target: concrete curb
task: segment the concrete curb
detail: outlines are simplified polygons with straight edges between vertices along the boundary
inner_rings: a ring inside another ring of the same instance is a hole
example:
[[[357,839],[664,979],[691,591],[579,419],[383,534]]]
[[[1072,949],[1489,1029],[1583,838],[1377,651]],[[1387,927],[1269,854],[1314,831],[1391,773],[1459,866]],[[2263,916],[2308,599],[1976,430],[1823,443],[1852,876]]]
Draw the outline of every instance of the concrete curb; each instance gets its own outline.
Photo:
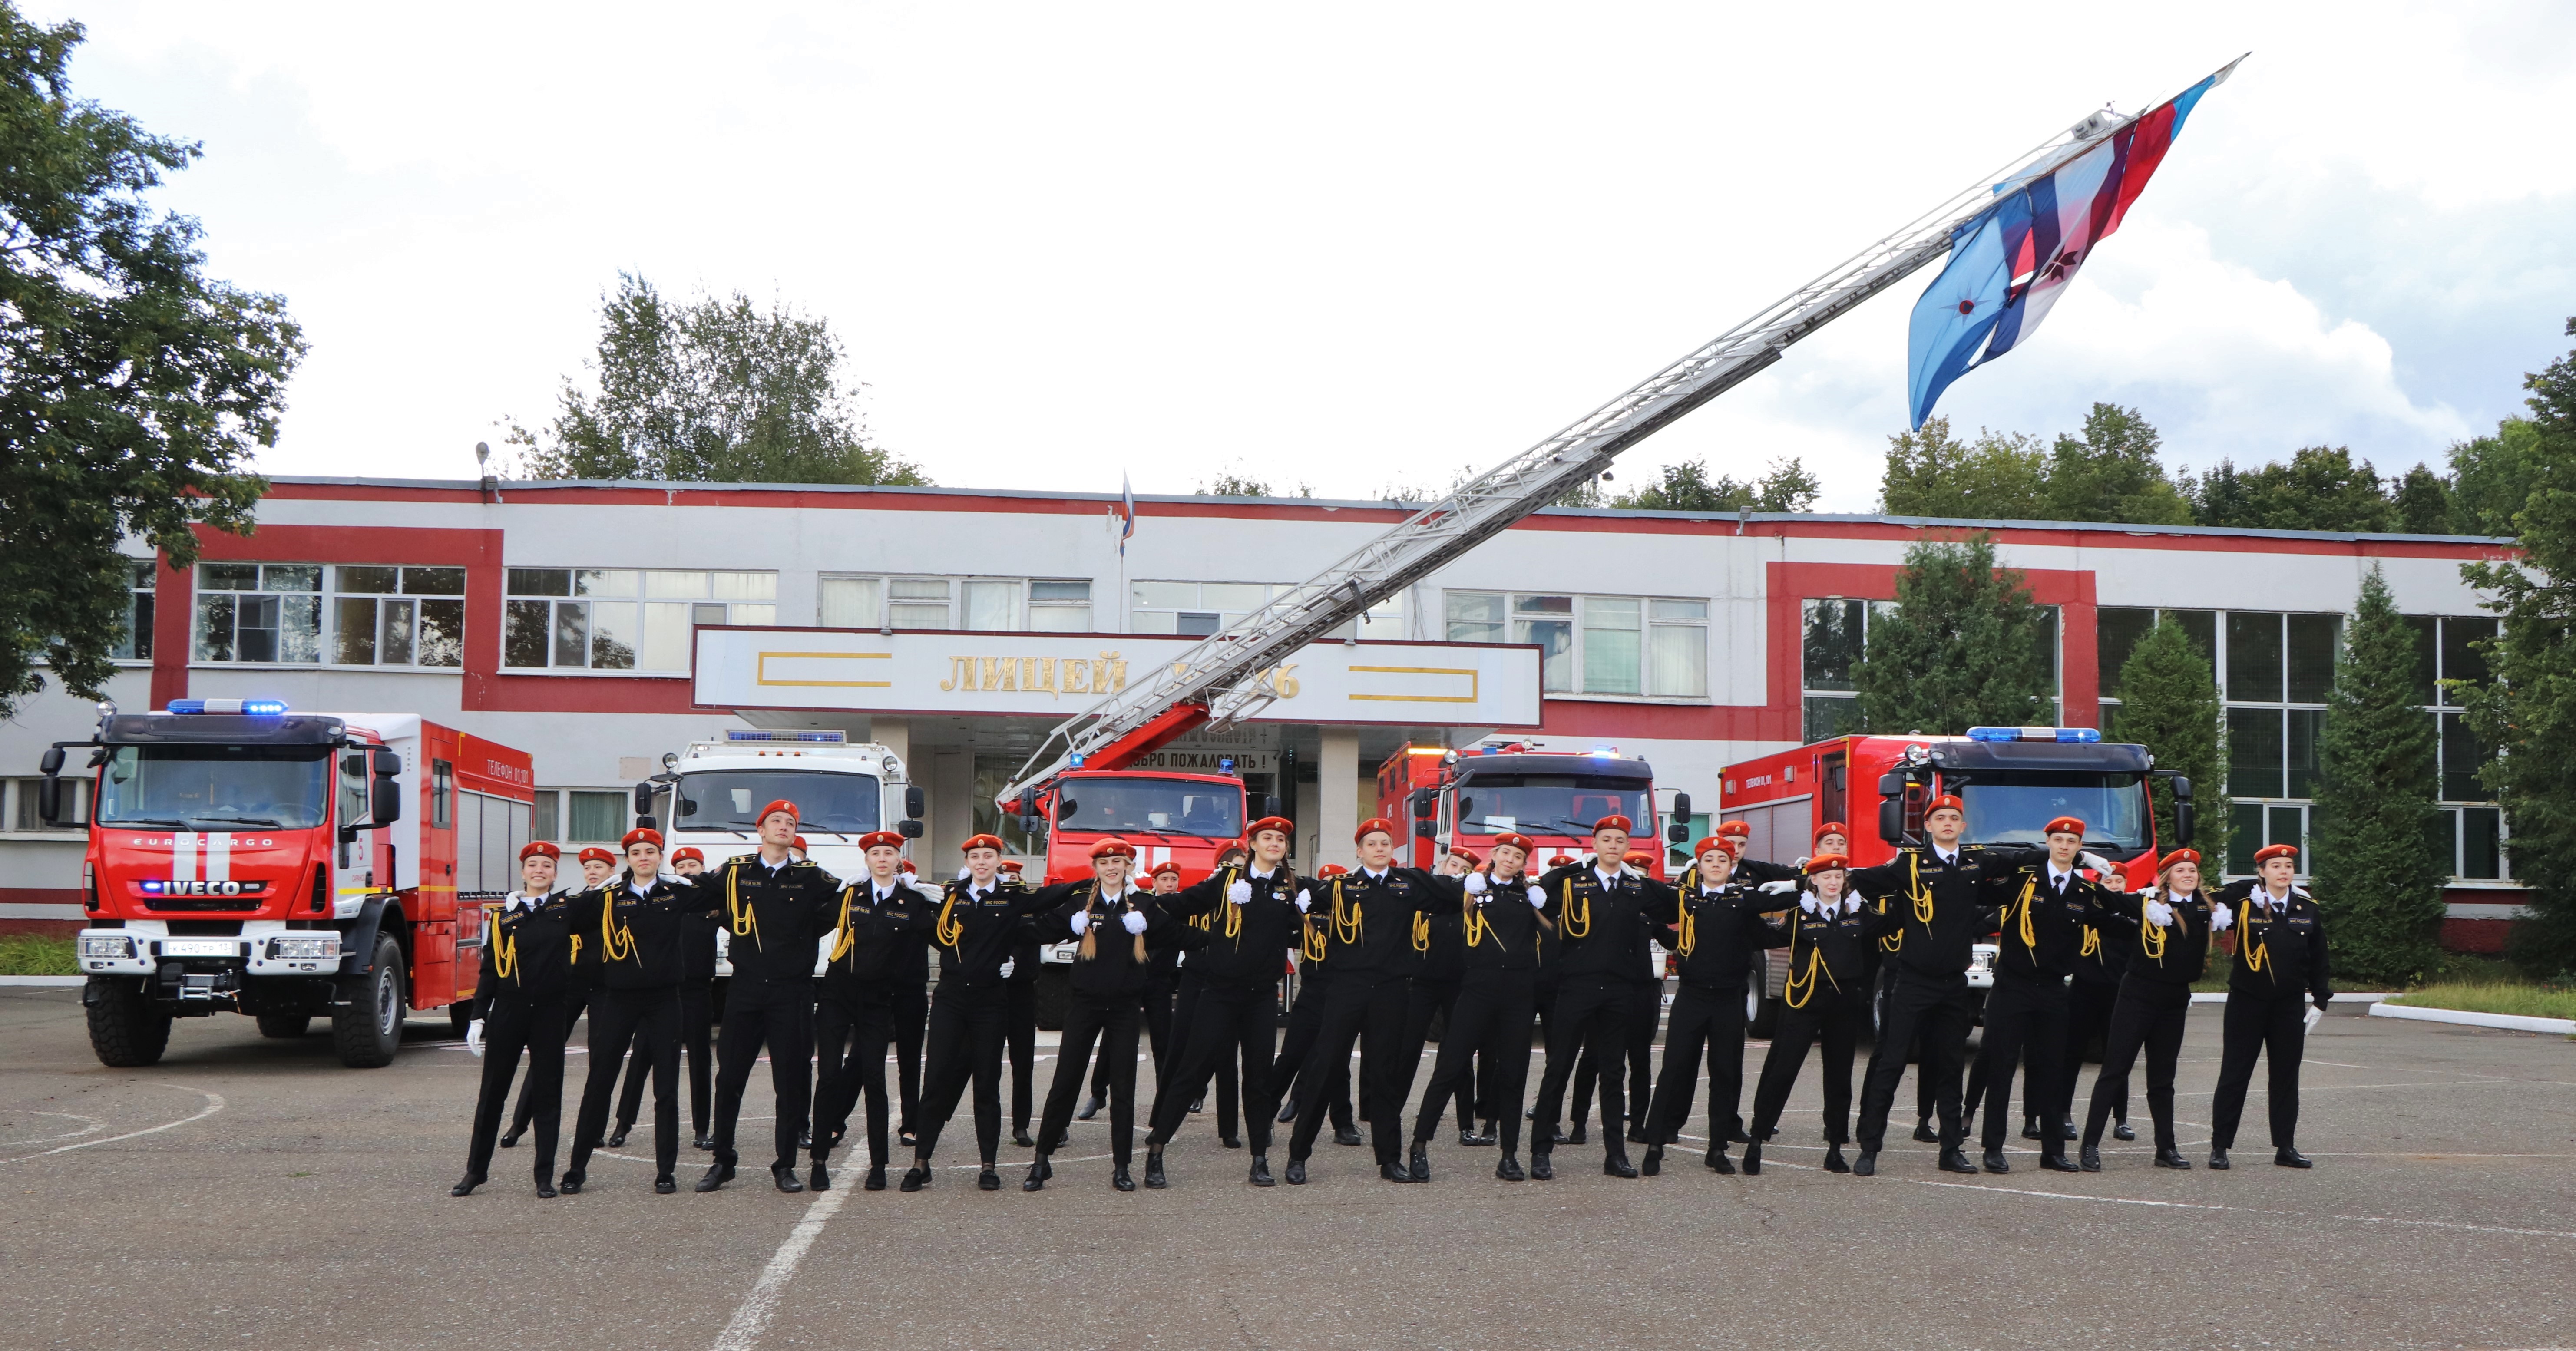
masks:
[[[2416,1020],[2494,1029],[2549,1034],[2576,1037],[2576,1020],[2516,1015],[2495,1014],[2427,1007],[2375,1004],[2370,1011],[2371,1016]]]
[[[65,976],[23,975],[0,975],[0,988],[17,987],[40,987],[45,988],[78,987],[85,983],[86,977],[77,975]]]
[[[2333,1005],[2375,1005],[2380,1001],[2393,997],[2391,993],[2356,993],[2336,992],[2333,998]],[[2193,992],[2192,999],[2193,1004],[2223,1004],[2228,997],[2227,992]]]

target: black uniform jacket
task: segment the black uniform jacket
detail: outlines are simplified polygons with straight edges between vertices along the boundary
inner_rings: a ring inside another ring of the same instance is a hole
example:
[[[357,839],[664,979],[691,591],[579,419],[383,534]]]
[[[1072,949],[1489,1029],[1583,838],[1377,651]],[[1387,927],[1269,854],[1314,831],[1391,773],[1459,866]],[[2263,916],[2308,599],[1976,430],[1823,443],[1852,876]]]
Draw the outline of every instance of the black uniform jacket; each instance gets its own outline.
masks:
[[[533,907],[521,907],[517,894],[493,909],[486,921],[474,1017],[486,1017],[494,1000],[504,998],[520,1004],[560,1002],[568,991],[573,892],[558,891],[538,898]]]
[[[1884,931],[1882,944],[1902,970],[1944,983],[1964,983],[1974,941],[1995,927],[1986,884],[2045,854],[2040,850],[1963,845],[1950,862],[1944,862],[1930,844],[1906,845],[1891,862],[1849,872],[1849,889],[1885,912],[1896,922]]]
[[[2203,975],[2212,936],[2212,908],[2206,894],[2196,893],[2175,899],[2158,892],[2112,893],[2103,898],[2102,908],[2118,918],[2116,924],[2107,918],[2102,933],[2102,947],[2120,951],[2125,972],[2143,979],[2178,985],[2190,985]],[[2173,909],[2175,923],[2167,927],[2147,924],[2143,907],[2150,898],[2164,900]]]
[[[842,889],[823,981],[823,995],[846,1000],[881,1000],[888,997],[902,962],[907,956],[916,967],[921,964],[920,936],[928,927],[938,902],[900,877],[881,901],[873,877],[864,877]]]
[[[978,893],[970,879],[946,883],[930,936],[939,953],[942,985],[955,982],[962,990],[1001,984],[1001,968],[1024,940],[1023,920],[1046,906],[1045,891],[995,885]]]
[[[1675,890],[1673,907],[1660,915],[1657,928],[1664,944],[1678,956],[1678,975],[1682,983],[1710,991],[1743,991],[1757,953],[1776,945],[1773,928],[1764,920],[1764,911],[1795,905],[1795,897],[1775,897],[1732,882],[1713,888],[1699,884],[1693,871],[1685,874],[1687,890]]]
[[[1540,879],[1525,873],[1506,879],[1489,879],[1483,892],[1467,898],[1461,918],[1462,964],[1467,971],[1511,971],[1536,973],[1550,958],[1556,934],[1541,907],[1530,905],[1527,893]]]
[[[2012,871],[1991,876],[1988,895],[1999,911],[1997,975],[2059,986],[2072,974],[2085,929],[2107,916],[2099,903],[2112,892],[2083,877],[2080,863],[2069,870],[2063,892],[2053,889],[2045,855]]]
[[[1870,946],[1882,930],[1895,922],[1867,904],[1852,910],[1838,901],[1824,914],[1810,912],[1802,906],[1792,909],[1779,930],[1779,944],[1788,947],[1787,978],[1782,998],[1790,1008],[1806,1008],[1818,991],[1867,998],[1866,973]]]
[[[1301,890],[1313,891],[1284,861],[1266,878],[1254,875],[1247,865],[1229,865],[1175,894],[1157,899],[1171,913],[1205,931],[1205,945],[1189,947],[1186,970],[1206,985],[1263,987],[1276,985],[1285,970],[1286,951],[1300,942],[1303,916],[1294,903]],[[1227,898],[1233,883],[1239,879],[1251,886],[1251,899],[1238,905]]]
[[[1644,980],[1650,975],[1637,955],[1645,946],[1659,917],[1673,913],[1676,900],[1674,889],[1625,870],[1606,885],[1590,862],[1579,862],[1550,870],[1540,881],[1548,896],[1547,914],[1556,927],[1559,946],[1549,973],[1561,980],[1591,979]]]
[[[2293,887],[2285,906],[2268,909],[2253,902],[2259,880],[2249,879],[2231,884],[2218,894],[2217,901],[2235,908],[2236,957],[2230,976],[2230,992],[2267,996],[2304,987],[2309,997],[2322,1009],[2333,996],[2328,979],[2328,950],[2319,909],[2310,894]]]
[[[838,915],[840,885],[827,871],[809,861],[790,860],[773,872],[755,854],[737,855],[697,879],[728,935],[728,953],[736,979],[775,981],[812,978],[819,939],[831,930]]]
[[[1158,938],[1181,923],[1162,908],[1155,896],[1131,886],[1115,899],[1104,896],[1095,878],[1045,886],[1038,894],[1041,905],[1036,925],[1049,941],[1081,940],[1071,933],[1071,921],[1078,915],[1085,918],[1093,950],[1085,959],[1077,946],[1069,974],[1074,993],[1095,1000],[1111,1001],[1140,998],[1151,972],[1152,950]],[[1123,915],[1130,912],[1142,915],[1147,925],[1145,935],[1131,935],[1124,926]],[[1141,936],[1148,942],[1145,961],[1136,960],[1136,939]]]
[[[685,951],[694,918],[701,918],[722,898],[685,879],[654,878],[640,896],[633,887],[631,874],[622,871],[603,887],[578,894],[571,902],[573,934],[596,953],[599,986],[609,989],[647,989],[680,986],[686,969]]]
[[[1331,977],[1387,978],[1409,976],[1416,967],[1419,953],[1428,947],[1428,934],[1416,922],[1422,911],[1443,904],[1456,906],[1462,893],[1458,879],[1441,878],[1418,868],[1393,866],[1374,878],[1361,868],[1320,883],[1313,891],[1310,915],[1320,927],[1323,968]]]
[[[2079,935],[2073,967],[2074,982],[2085,985],[2116,986],[2125,972],[2130,954],[2137,945],[2123,938],[2122,927],[2107,917],[2121,913],[2110,903],[2124,893],[2106,886],[2098,899],[2105,913],[2088,920]]]

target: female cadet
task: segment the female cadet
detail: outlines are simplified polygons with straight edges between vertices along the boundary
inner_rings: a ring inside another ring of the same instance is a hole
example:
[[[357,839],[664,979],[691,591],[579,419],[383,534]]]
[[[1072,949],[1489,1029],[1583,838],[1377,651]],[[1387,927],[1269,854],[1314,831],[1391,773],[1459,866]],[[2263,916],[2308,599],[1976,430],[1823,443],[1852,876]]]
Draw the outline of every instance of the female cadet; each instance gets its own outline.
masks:
[[[581,1020],[597,990],[597,955],[595,940],[586,949],[582,933],[576,930],[571,936],[568,952],[562,1041],[568,1041],[573,1026]],[[615,870],[617,855],[595,846],[582,849],[577,857],[582,877],[578,885],[560,888],[569,896],[602,887]],[[510,1126],[498,1142],[501,1148],[513,1148],[529,1126],[533,1111],[528,1082],[524,1080]]]
[[[1521,1102],[1526,1087],[1536,980],[1553,927],[1542,911],[1548,896],[1525,869],[1533,842],[1515,832],[1496,836],[1488,873],[1470,873],[1463,879],[1461,900],[1462,976],[1433,1072],[1414,1126],[1409,1167],[1423,1180],[1428,1180],[1427,1145],[1451,1096],[1468,1097],[1468,1064],[1471,1055],[1481,1063],[1479,1083],[1498,1128],[1501,1153],[1494,1176],[1510,1182],[1527,1178],[1518,1156],[1522,1125]]]
[[[884,1190],[888,1156],[889,1108],[885,1064],[895,1033],[895,970],[904,954],[919,954],[917,930],[926,926],[935,903],[913,887],[899,865],[904,836],[880,830],[859,837],[868,875],[843,887],[836,924],[830,939],[816,1013],[816,1044],[820,1073],[809,1144],[811,1190],[825,1190],[831,1185],[826,1159],[843,1137],[850,1112],[865,1094],[870,1165],[863,1184],[867,1190]]]
[[[2226,1169],[2257,1056],[2268,1059],[2268,1102],[2271,1133],[2279,1167],[2309,1168],[2312,1161],[2295,1149],[2299,1072],[2305,1033],[2320,1019],[2332,996],[2328,978],[2327,942],[2319,909],[2311,895],[2293,885],[2297,846],[2273,843],[2255,852],[2258,878],[2231,885],[2216,898],[2221,910],[2236,905],[2237,946],[2225,1010],[2222,1064],[2213,1101],[2211,1168]]]
[[[571,902],[574,933],[586,943],[597,942],[599,988],[593,1003],[590,1065],[575,1129],[573,1154],[560,1189],[576,1195],[584,1184],[588,1157],[607,1122],[621,1061],[630,1045],[653,1065],[657,1194],[673,1192],[678,1139],[677,1068],[680,1011],[678,993],[685,971],[684,949],[696,919],[712,907],[697,885],[661,869],[661,835],[652,829],[636,829],[622,840],[629,866],[605,886],[582,893]]]
[[[2147,1055],[2147,1097],[2155,1132],[2155,1166],[2185,1170],[2191,1166],[2177,1147],[2174,1118],[2176,1068],[2191,997],[2191,986],[2203,972],[2214,923],[2213,909],[2201,889],[2200,856],[2195,850],[2176,849],[2161,859],[2157,885],[2136,893],[2108,893],[2099,900],[2102,908],[2127,920],[2134,928],[2107,929],[2101,941],[2124,949],[2124,974],[2109,1018],[2104,1057],[2093,1088],[2081,1145],[2079,1168],[2100,1171],[2099,1144],[2107,1118],[2127,1103],[2130,1074],[2142,1046]]]
[[[1147,1185],[1162,1185],[1162,1152],[1215,1072],[1240,1063],[1244,1119],[1252,1144],[1251,1185],[1273,1186],[1267,1158],[1277,1086],[1273,1078],[1277,993],[1286,950],[1300,941],[1301,918],[1312,898],[1284,859],[1294,826],[1282,817],[1264,817],[1247,831],[1255,849],[1248,863],[1238,857],[1169,899],[1170,912],[1206,937],[1191,948],[1181,971],[1180,1007],[1173,1032],[1178,1045],[1157,1085],[1148,1140]]]
[[[1804,868],[1811,888],[1788,918],[1788,981],[1778,1022],[1757,1083],[1749,1143],[1744,1150],[1743,1170],[1748,1176],[1760,1174],[1762,1143],[1771,1138],[1812,1043],[1822,1040],[1823,1136],[1830,1146],[1823,1164],[1828,1172],[1849,1172],[1841,1147],[1849,1141],[1854,1047],[1869,1028],[1871,994],[1867,976],[1869,953],[1882,917],[1845,894],[1847,858],[1837,853],[1821,853],[1809,859]]]
[[[899,1185],[904,1192],[917,1191],[930,1183],[937,1140],[971,1082],[981,1167],[977,1187],[989,1191],[1001,1188],[995,1162],[1001,1135],[1000,1080],[1008,1013],[1005,983],[1024,918],[1044,906],[1044,892],[1002,887],[999,878],[1001,839],[981,833],[964,841],[965,875],[947,884],[933,923],[932,940],[940,954],[941,976],[932,1003],[921,1117],[916,1123],[915,1161]]]
[[[1059,1135],[1068,1129],[1098,1042],[1109,1073],[1113,1188],[1125,1193],[1136,1189],[1128,1168],[1132,1155],[1135,1071],[1144,982],[1150,968],[1147,934],[1171,923],[1166,914],[1130,881],[1136,851],[1126,841],[1111,835],[1090,848],[1094,878],[1052,885],[1039,891],[1041,929],[1060,933],[1068,925],[1079,942],[1069,974],[1070,994],[1055,1071],[1045,1103],[1036,1153],[1022,1185],[1024,1191],[1038,1191],[1053,1174],[1049,1156]],[[1149,1183],[1161,1185],[1158,1166],[1149,1165]]]
[[[1746,981],[1757,951],[1775,945],[1761,912],[1786,908],[1787,899],[1771,900],[1731,880],[1737,845],[1726,837],[1711,836],[1697,843],[1695,862],[1680,879],[1669,921],[1657,924],[1662,941],[1679,957],[1679,983],[1666,1031],[1663,1067],[1646,1114],[1648,1146],[1639,1171],[1648,1176],[1658,1175],[1665,1149],[1683,1125],[1705,1051],[1711,1097],[1707,1167],[1724,1175],[1736,1171],[1726,1154],[1728,1142],[1744,1131],[1739,1112],[1746,1031]]]
[[[467,1046],[485,1061],[470,1135],[468,1169],[450,1195],[464,1198],[484,1181],[522,1047],[530,1065],[522,1101],[530,1103],[539,1132],[534,1164],[537,1196],[554,1198],[554,1162],[560,1134],[560,1105],[565,1043],[564,1007],[571,928],[568,894],[555,889],[559,850],[551,843],[533,840],[518,851],[524,885],[495,908],[486,925],[474,1016],[467,1029]]]
[[[712,1043],[712,997],[715,974],[717,921],[712,913],[691,920],[694,929],[684,950],[685,966],[680,992],[681,1010],[680,1039],[687,1075],[694,1147],[706,1151],[715,1147],[709,1132],[713,1068]],[[607,1142],[609,1149],[622,1147],[638,1116],[650,1068],[641,1060],[630,1058],[618,1102],[615,1126]],[[695,878],[705,873],[702,851],[685,846],[670,855],[670,869],[683,878]]]

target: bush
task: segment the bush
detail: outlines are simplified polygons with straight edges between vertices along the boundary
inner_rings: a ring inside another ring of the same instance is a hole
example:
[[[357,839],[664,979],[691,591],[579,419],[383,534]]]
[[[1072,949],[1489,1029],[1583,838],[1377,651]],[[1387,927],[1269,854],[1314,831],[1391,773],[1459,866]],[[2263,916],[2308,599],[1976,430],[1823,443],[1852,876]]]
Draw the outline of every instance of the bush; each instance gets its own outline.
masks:
[[[75,956],[75,939],[24,934],[0,935],[0,975],[78,975],[79,971]]]

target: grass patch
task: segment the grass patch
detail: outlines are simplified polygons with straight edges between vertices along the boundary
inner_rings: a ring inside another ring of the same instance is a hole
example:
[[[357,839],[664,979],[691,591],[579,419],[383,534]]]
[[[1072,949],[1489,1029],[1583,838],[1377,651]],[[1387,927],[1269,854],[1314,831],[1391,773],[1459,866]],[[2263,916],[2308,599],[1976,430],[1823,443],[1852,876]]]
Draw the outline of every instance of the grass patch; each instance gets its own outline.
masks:
[[[67,976],[80,974],[76,961],[74,938],[29,934],[0,935],[0,975],[36,975]]]
[[[2387,1001],[2399,1005],[2485,1013],[2550,1018],[2576,1018],[2576,987],[2497,981],[2452,981],[2435,983]]]

